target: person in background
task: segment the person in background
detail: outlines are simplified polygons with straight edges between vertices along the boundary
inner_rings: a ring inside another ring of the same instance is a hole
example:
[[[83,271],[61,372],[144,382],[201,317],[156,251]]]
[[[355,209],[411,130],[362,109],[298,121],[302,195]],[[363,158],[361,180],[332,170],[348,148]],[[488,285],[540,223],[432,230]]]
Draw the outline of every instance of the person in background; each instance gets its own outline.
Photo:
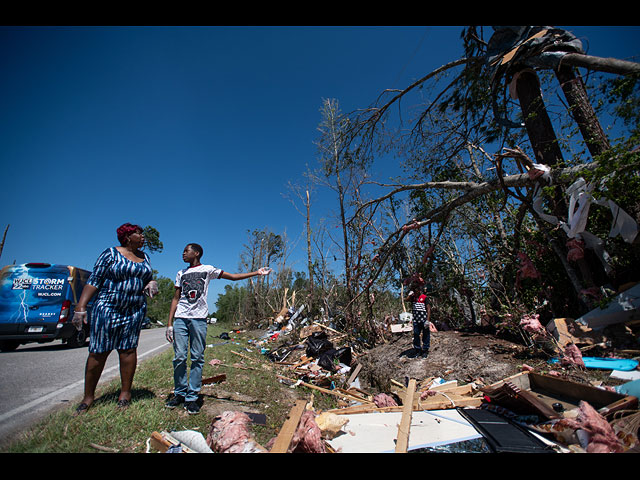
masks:
[[[414,357],[427,358],[430,347],[430,318],[431,308],[425,290],[422,286],[418,285],[413,288],[408,294],[404,301],[412,301],[413,329],[413,341]]]
[[[166,338],[173,345],[174,351],[173,367],[174,373],[174,393],[164,405],[172,410],[182,404],[189,414],[196,414],[200,412],[199,394],[202,382],[202,369],[204,362],[204,351],[206,343],[208,307],[207,296],[209,283],[211,279],[241,280],[260,275],[268,275],[271,270],[267,268],[261,268],[257,271],[248,273],[229,273],[215,267],[201,263],[203,249],[199,244],[191,243],[184,248],[182,258],[189,266],[176,273],[175,292],[170,309]],[[190,372],[187,372],[187,359],[190,352]]]
[[[89,353],[85,368],[84,398],[76,410],[76,414],[84,413],[95,401],[95,391],[109,354],[114,350],[118,350],[121,379],[121,389],[117,404],[121,409],[130,405],[133,379],[137,364],[137,349],[142,322],[146,315],[146,307],[145,294],[152,297],[157,291],[157,285],[153,278],[152,269],[147,255],[142,251],[145,241],[142,227],[125,222],[116,231],[120,246],[106,248],[98,258],[76,306],[73,321],[77,329],[88,322],[87,304],[96,296],[91,310]]]

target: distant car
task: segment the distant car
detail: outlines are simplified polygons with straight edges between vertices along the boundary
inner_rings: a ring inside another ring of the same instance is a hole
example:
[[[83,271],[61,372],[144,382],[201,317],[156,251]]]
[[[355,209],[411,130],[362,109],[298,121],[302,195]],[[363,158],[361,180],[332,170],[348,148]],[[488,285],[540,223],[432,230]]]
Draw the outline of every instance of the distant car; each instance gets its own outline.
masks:
[[[88,305],[88,323],[79,330],[71,323],[75,306],[91,272],[69,265],[42,263],[28,263],[20,265],[10,265],[0,269],[0,350],[5,351],[15,350],[19,345],[34,342],[42,343],[61,340],[71,347],[84,346],[89,335],[89,324],[91,316],[91,304]]]

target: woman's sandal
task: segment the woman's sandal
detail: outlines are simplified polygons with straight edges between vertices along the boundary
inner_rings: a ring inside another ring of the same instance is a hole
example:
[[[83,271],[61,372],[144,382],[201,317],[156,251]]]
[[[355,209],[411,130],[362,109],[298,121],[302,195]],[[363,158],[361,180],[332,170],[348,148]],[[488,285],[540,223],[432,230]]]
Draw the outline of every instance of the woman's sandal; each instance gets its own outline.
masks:
[[[117,401],[117,407],[122,410],[123,410],[129,407],[131,401],[124,399]]]
[[[76,407],[75,416],[80,415],[84,413],[89,409],[90,405],[87,405],[89,404],[82,402],[84,403],[79,404],[77,408]]]

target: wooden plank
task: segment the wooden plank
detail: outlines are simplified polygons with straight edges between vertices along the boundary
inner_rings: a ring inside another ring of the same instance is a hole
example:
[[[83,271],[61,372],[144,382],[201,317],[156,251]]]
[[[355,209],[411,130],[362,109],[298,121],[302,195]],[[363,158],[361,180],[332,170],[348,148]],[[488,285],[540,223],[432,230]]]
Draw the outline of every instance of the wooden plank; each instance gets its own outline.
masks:
[[[155,431],[151,434],[150,441],[150,446],[162,453],[165,453],[169,448],[173,446],[171,443],[164,439],[164,438],[159,432]]]
[[[484,400],[480,397],[447,397],[439,396],[431,398],[428,400],[419,402],[415,409],[416,411],[450,409],[458,407],[480,407]]]
[[[402,406],[382,407],[376,407],[375,404],[368,404],[364,405],[357,405],[341,408],[332,409],[326,411],[328,412],[339,415],[373,413],[396,412],[401,412],[403,408]]]
[[[390,382],[395,385],[403,389],[407,388],[405,386],[405,385],[393,379],[390,379]]]
[[[149,441],[149,445],[160,452],[163,453],[167,452],[169,448],[181,445],[179,441],[170,436],[171,435],[166,432],[159,433],[161,432],[154,431],[151,435]],[[181,453],[195,453],[195,451],[184,445],[182,445]]]
[[[323,393],[331,395],[336,396],[342,399],[347,400],[358,402],[362,402],[364,400],[362,398],[356,397],[338,390],[329,390],[306,382],[299,380],[296,381],[278,374],[277,377],[278,378],[285,380],[294,384],[299,384],[306,387],[319,391]]]
[[[271,450],[271,453],[287,453],[288,448],[298,426],[301,417],[305,410],[307,404],[307,400],[298,400],[290,412],[277,437]]]
[[[202,385],[207,385],[216,383],[220,383],[226,380],[226,374],[222,374],[202,379]]]
[[[404,400],[402,418],[399,426],[395,452],[398,453],[407,453],[410,430],[413,408],[413,399],[416,388],[416,379],[410,379],[406,394]]]
[[[362,368],[362,364],[358,363],[356,367],[347,381],[345,385],[348,386],[352,384],[355,380],[357,377]]]
[[[328,330],[340,336],[345,336],[347,335],[343,333],[331,328],[316,321],[314,321],[313,324],[317,325],[324,329]]]

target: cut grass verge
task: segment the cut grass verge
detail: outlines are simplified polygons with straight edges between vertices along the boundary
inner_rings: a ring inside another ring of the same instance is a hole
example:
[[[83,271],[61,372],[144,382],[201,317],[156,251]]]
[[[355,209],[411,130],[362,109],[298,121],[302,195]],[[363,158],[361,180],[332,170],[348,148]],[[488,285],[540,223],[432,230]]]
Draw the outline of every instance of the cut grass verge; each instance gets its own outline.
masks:
[[[135,375],[131,403],[127,409],[121,410],[116,406],[120,385],[119,377],[98,388],[95,402],[86,413],[74,416],[77,401],[65,409],[55,411],[47,418],[34,425],[1,450],[6,453],[97,453],[101,452],[142,453],[148,451],[147,442],[153,431],[166,431],[195,430],[207,436],[214,418],[225,410],[247,411],[265,414],[266,425],[252,424],[251,432],[258,443],[263,445],[276,436],[297,398],[310,398],[313,394],[316,407],[319,401],[330,409],[333,405],[333,400],[303,387],[290,388],[279,381],[276,375],[278,367],[270,362],[249,341],[247,334],[229,332],[224,325],[209,325],[206,350],[203,378],[224,374],[227,378],[220,383],[203,387],[202,396],[204,402],[201,412],[191,416],[182,408],[168,409],[163,405],[173,390],[173,351],[169,350],[139,364]],[[213,366],[208,363],[215,358],[224,364]],[[231,340],[224,340],[219,337],[223,332],[227,332]]]

